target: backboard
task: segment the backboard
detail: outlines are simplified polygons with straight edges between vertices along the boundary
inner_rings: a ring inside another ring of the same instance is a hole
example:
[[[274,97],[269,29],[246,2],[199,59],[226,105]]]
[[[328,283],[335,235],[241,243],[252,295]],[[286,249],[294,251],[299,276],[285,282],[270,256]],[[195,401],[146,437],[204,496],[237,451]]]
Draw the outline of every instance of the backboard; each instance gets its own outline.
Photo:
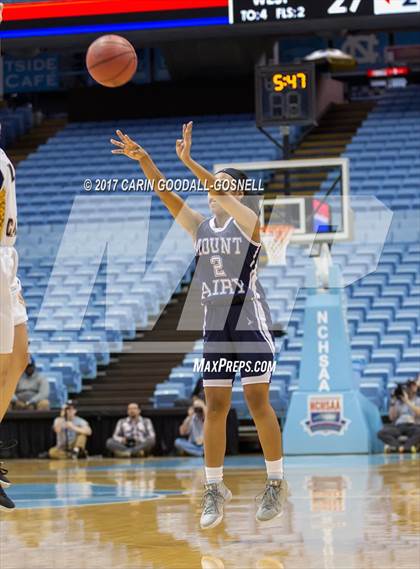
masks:
[[[214,164],[214,172],[228,167],[241,169],[251,178],[255,179],[256,185],[263,181],[264,193],[260,206],[261,225],[291,225],[295,228],[292,243],[310,244],[318,242],[348,241],[351,236],[351,214],[349,202],[349,162],[347,158],[328,158],[326,159],[316,159],[220,164]]]

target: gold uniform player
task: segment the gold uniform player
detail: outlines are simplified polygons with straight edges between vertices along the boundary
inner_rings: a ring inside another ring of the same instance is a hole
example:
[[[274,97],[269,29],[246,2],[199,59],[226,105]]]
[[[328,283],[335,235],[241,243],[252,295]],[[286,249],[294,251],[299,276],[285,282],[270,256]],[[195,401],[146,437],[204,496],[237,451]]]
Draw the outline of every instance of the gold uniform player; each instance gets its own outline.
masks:
[[[165,189],[163,176],[146,151],[120,131],[116,131],[120,140],[110,140],[117,148],[113,153],[122,154],[138,162],[157,194],[175,219],[192,237],[196,249],[197,265],[194,278],[201,286],[204,311],[203,339],[204,343],[204,364],[211,364],[203,377],[207,407],[204,430],[205,468],[206,480],[200,526],[204,529],[214,528],[223,520],[223,506],[233,496],[223,482],[223,464],[226,446],[226,418],[230,408],[232,387],[235,376],[234,364],[247,364],[240,369],[245,398],[256,425],[266,462],[267,482],[256,516],[259,522],[269,521],[282,513],[288,490],[287,483],[283,477],[283,467],[281,433],[278,421],[269,399],[271,372],[267,372],[267,363],[273,361],[274,343],[269,324],[271,320],[262,289],[257,277],[257,264],[261,246],[259,216],[249,203],[248,196],[239,182],[247,179],[245,174],[233,169],[227,169],[213,175],[191,158],[192,122],[183,127],[183,138],[176,142],[177,156],[208,190],[210,216],[206,218],[189,207],[180,196]],[[244,351],[244,344],[251,347]]]
[[[4,151],[0,149],[0,423],[4,417],[16,388],[16,386],[28,363],[27,316],[25,305],[21,293],[21,285],[17,277],[18,259],[17,253],[14,247],[16,239],[17,223],[17,213],[15,183],[15,169]],[[9,510],[15,507],[13,503],[3,490],[10,485],[5,468],[0,468],[0,508]]]

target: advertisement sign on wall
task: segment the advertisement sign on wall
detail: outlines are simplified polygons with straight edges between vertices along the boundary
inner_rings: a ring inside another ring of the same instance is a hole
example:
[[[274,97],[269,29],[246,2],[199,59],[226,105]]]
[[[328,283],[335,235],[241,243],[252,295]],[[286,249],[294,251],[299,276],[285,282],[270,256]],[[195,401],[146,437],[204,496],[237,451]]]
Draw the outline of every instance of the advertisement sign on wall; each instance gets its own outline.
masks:
[[[4,93],[18,93],[48,91],[58,90],[59,86],[59,59],[58,55],[50,54],[40,54],[32,58],[15,58],[3,57],[4,81]]]

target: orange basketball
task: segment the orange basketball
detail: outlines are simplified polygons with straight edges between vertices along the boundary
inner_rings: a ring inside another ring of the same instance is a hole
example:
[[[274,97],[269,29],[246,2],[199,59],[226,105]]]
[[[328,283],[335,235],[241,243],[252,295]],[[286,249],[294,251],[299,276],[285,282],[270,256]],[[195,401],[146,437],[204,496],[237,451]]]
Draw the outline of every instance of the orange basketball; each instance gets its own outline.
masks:
[[[107,87],[118,87],[123,85],[131,80],[137,69],[138,62],[135,50],[131,43],[123,37],[116,35],[105,35],[95,40],[90,46],[87,52],[86,59],[87,69],[94,80],[100,84]]]

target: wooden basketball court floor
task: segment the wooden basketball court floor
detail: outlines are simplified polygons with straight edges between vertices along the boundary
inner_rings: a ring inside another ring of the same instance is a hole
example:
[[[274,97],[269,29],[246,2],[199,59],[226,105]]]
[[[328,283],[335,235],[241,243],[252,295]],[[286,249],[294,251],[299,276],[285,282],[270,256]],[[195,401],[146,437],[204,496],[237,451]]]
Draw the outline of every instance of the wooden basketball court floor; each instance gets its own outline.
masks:
[[[255,520],[254,498],[263,488],[264,478],[263,459],[258,456],[229,457],[226,462],[225,480],[235,497],[226,510],[224,522],[217,528],[204,532],[198,527],[202,480],[202,463],[201,459],[175,458],[126,461],[101,460],[52,462],[48,461],[8,461],[9,473],[15,484],[8,491],[18,506],[14,512],[0,512],[0,569],[132,569],[201,569],[239,568],[244,569],[418,569],[420,561],[420,461],[416,456],[372,456],[293,457],[286,459],[287,476],[290,483],[291,493],[284,516],[266,525],[259,525]]]

